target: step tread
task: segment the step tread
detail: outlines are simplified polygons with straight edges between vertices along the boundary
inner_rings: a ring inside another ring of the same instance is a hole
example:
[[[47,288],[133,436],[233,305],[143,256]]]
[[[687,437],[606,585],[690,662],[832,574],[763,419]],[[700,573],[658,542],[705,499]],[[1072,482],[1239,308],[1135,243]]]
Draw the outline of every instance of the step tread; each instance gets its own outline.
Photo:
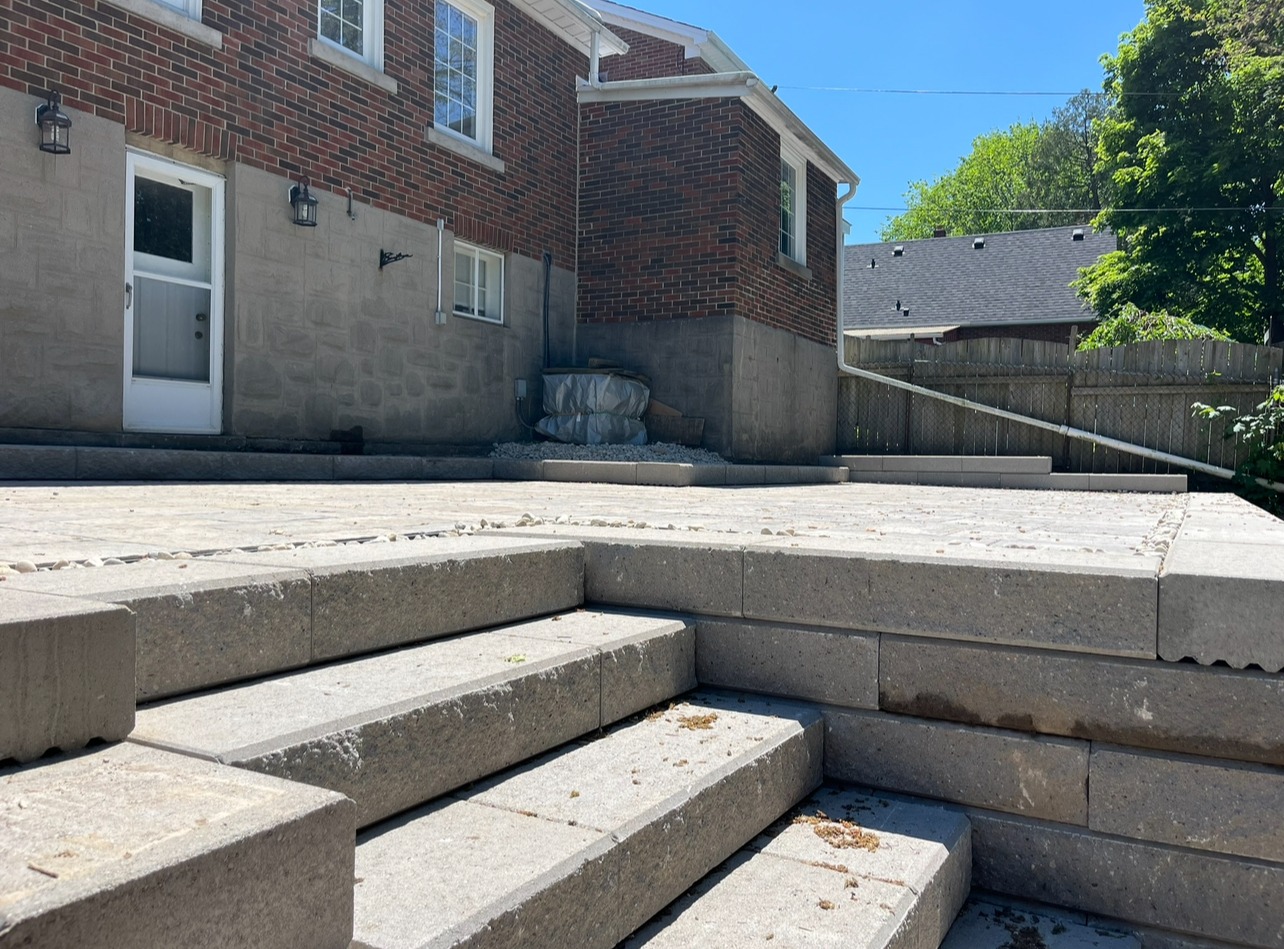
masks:
[[[821,717],[815,710],[793,703],[700,692],[666,709],[615,727],[598,740],[575,743],[475,787],[366,832],[358,837],[355,946],[384,949],[436,946],[573,945],[611,947],[813,789],[820,780]]]
[[[1086,922],[1083,914],[1033,908],[1001,898],[975,897],[970,898],[940,949],[1007,949],[1013,945],[1036,947],[1040,949],[1141,949],[1142,941],[1135,933]]]
[[[772,941],[776,945],[878,949],[890,946],[938,946],[970,890],[970,822],[958,811],[888,795],[825,787],[699,883],[625,943],[627,949],[699,946],[703,949],[730,949]]]
[[[489,631],[462,635],[141,708],[131,740],[341,791],[357,800],[362,825],[384,818],[688,690],[694,686],[694,629],[684,617],[615,611],[581,610]],[[434,754],[433,768],[414,767],[427,748]]]
[[[207,942],[211,932],[226,935],[228,944],[343,946],[340,938],[349,925],[353,806],[340,795],[131,744],[127,744],[0,773],[0,908],[0,933],[25,946],[192,945]],[[272,935],[280,927],[294,927],[296,936]],[[300,872],[282,873],[282,866],[304,867]]]

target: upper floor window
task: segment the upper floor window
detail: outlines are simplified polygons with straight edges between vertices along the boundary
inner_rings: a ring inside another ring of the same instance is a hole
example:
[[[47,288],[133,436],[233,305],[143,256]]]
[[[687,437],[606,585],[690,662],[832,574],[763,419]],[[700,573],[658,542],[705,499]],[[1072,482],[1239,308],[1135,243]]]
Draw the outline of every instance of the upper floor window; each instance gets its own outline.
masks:
[[[319,35],[323,40],[348,52],[376,68],[382,68],[382,25],[383,0],[319,0],[318,13],[319,17],[318,26]]]
[[[158,0],[160,3],[173,8],[193,20],[200,21],[202,14],[202,0]]]
[[[493,79],[494,12],[491,6],[478,0],[437,0],[435,5],[434,108],[434,124],[437,129],[453,133],[489,152],[492,146],[491,117]]]
[[[780,165],[780,225],[779,248],[780,253],[800,264],[806,264],[806,161],[801,156],[782,146]]]

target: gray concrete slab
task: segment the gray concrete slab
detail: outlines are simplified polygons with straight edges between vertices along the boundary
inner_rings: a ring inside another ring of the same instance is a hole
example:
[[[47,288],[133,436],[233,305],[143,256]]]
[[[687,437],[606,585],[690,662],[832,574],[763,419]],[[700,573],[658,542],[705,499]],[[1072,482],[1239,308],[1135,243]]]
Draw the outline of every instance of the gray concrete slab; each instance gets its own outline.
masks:
[[[0,587],[0,760],[32,761],[51,749],[74,750],[95,739],[114,741],[124,738],[134,726],[134,683],[135,649],[134,616],[118,605],[37,594],[9,588],[7,583]]]
[[[254,946],[269,949],[346,949],[352,934],[353,805],[340,795],[127,744],[0,773],[0,905],[4,906],[3,942],[38,949],[90,946],[118,949],[169,946]]]
[[[477,537],[429,537],[411,541],[228,554],[214,560],[306,571],[312,580],[312,660],[332,659],[571,609],[583,602],[583,551],[578,545],[496,535]]]
[[[693,687],[693,630],[683,621],[669,618],[584,611],[445,640],[142,708],[131,740],[345,793],[357,803],[358,826],[366,826],[573,739]],[[430,754],[432,767],[419,765]]]
[[[206,558],[145,561],[90,569],[47,571],[11,576],[6,587],[120,604],[134,612],[137,630],[137,698],[143,701],[309,664],[312,653],[312,587],[306,571],[218,562]]]
[[[1129,660],[883,635],[879,651],[881,708],[893,713],[1107,742],[1123,745],[1284,765],[1284,733],[1277,724],[1284,719],[1284,678],[1263,673],[1150,661]]]
[[[878,709],[879,638],[876,634],[743,621],[721,621],[705,617],[697,622],[696,675],[703,684],[772,694],[848,707]]]
[[[1284,863],[1284,829],[1275,817],[1284,799],[1284,769],[1258,765],[1242,765],[1188,757],[1172,757],[1094,745],[1090,765],[1091,802],[1088,827],[1100,832],[1185,847]]]
[[[1080,825],[1088,822],[1088,742],[1021,735],[1017,733],[922,720],[876,712],[826,709],[825,773],[827,778]]]
[[[914,634],[1149,658],[1155,657],[1156,582],[1150,570],[1100,567],[1084,571],[1032,564],[1021,567],[960,563],[939,557],[924,561],[854,553],[838,543],[807,539],[758,545],[745,551],[744,616],[757,619]]]
[[[466,457],[452,458],[448,457],[440,458],[423,458],[423,478],[432,481],[467,481],[488,480],[494,476],[494,462],[489,458],[478,458]]]
[[[414,481],[421,480],[426,476],[425,459],[413,456],[341,456],[333,457],[332,468],[334,478],[339,481]]]
[[[358,841],[355,946],[376,949],[427,946],[566,946],[610,948],[810,791],[819,780],[819,718],[797,705],[701,695],[666,711],[611,730],[601,739],[573,745],[498,777],[461,796],[457,804],[429,806],[369,832]]]
[[[1166,474],[1098,473],[1092,473],[1089,478],[1089,489],[1095,491],[1141,492],[1186,493],[1188,484],[1186,475]]]
[[[973,827],[974,885],[1055,905],[1071,906],[1100,915],[1260,949],[1276,949],[1284,944],[1284,866],[1102,835],[1084,829],[979,811],[968,811]]]
[[[541,474],[545,480],[556,482],[589,482],[620,485],[636,485],[638,481],[637,463],[631,462],[607,462],[564,460],[544,460]]]
[[[1086,923],[1081,915],[1035,909],[994,898],[970,898],[940,949],[1008,949],[1016,945],[1038,946],[1042,949],[1144,949],[1141,938],[1134,933]]]
[[[625,943],[626,949],[699,946],[703,949],[732,949],[769,942],[785,946],[885,949],[939,945],[970,889],[970,827],[962,814],[923,804],[861,792],[822,789],[668,908]]]

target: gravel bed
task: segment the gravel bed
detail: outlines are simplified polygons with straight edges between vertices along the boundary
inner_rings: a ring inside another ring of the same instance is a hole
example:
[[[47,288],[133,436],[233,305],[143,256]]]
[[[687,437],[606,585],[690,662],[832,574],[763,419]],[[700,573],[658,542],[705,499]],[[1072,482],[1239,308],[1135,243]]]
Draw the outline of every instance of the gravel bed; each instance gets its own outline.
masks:
[[[586,446],[549,442],[510,443],[497,443],[491,453],[492,458],[528,460],[561,460],[639,462],[664,462],[697,465],[726,465],[726,461],[718,454],[702,449],[664,443],[655,443],[642,446],[622,445],[608,445]]]

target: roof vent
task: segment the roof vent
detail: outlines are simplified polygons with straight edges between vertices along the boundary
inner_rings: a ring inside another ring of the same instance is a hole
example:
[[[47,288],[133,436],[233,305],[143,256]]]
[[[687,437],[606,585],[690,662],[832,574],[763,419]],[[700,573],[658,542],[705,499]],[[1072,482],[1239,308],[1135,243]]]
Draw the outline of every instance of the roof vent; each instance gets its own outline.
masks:
[[[877,266],[876,258],[871,258],[870,268],[874,270]]]
[[[1084,228],[1076,228],[1072,233],[1072,241],[1084,241],[1085,237]]]
[[[904,245],[896,245],[893,250],[894,257],[903,257],[905,248],[904,249]]]
[[[982,237],[978,237],[974,239],[973,244],[974,249],[985,249],[985,239]]]

